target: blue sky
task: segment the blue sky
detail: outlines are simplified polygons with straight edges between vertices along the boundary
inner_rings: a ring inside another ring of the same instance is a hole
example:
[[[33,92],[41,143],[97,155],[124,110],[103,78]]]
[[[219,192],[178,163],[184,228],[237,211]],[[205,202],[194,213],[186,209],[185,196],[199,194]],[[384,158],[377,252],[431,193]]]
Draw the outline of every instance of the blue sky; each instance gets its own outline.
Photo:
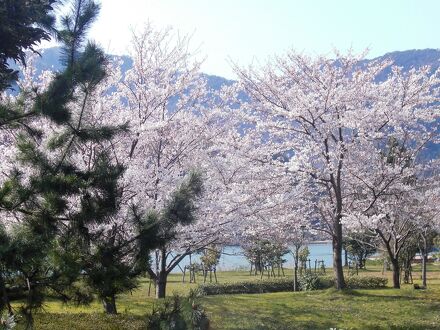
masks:
[[[233,78],[234,75],[228,63],[229,58],[241,64],[247,64],[257,60],[263,62],[269,56],[283,53],[290,48],[313,55],[318,54],[329,54],[334,47],[343,51],[351,48],[359,52],[368,47],[370,51],[368,57],[374,57],[395,50],[430,48],[440,48],[440,0],[333,0],[212,0],[101,0],[102,8],[101,15],[91,31],[91,37],[98,42],[110,53],[122,54],[127,53],[127,46],[130,39],[130,28],[140,28],[144,22],[149,21],[158,27],[173,26],[181,32],[193,34],[192,43],[201,56],[207,56],[202,68],[205,72]]]

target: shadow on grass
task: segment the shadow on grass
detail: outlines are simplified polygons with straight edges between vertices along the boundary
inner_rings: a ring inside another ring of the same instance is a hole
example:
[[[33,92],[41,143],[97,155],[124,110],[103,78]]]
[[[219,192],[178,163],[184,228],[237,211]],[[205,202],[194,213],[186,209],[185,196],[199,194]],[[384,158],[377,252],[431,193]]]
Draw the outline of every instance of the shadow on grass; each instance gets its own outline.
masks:
[[[415,296],[412,292],[406,296],[402,291],[399,291],[403,289],[385,288],[378,289],[344,289],[340,291],[334,290],[329,291],[328,294],[336,294],[338,293],[343,296],[363,297],[370,298],[379,299],[382,301],[407,300],[420,300],[425,298],[423,297],[419,297]],[[378,294],[373,294],[374,290],[378,292]],[[368,290],[368,292],[360,291],[362,290]],[[399,294],[391,294],[399,292]],[[379,294],[380,291],[383,294]]]
[[[368,268],[364,268],[366,269],[361,269],[359,270],[359,274],[366,273],[370,273],[372,272],[377,273],[377,270]]]
[[[106,315],[102,313],[80,313],[76,314],[70,313],[42,313],[36,315],[35,322],[35,329],[56,330],[87,330],[91,329],[98,330],[141,329],[145,329],[146,325],[146,316],[137,316],[120,314],[116,315]],[[24,325],[20,323],[17,327],[17,329],[23,329]]]

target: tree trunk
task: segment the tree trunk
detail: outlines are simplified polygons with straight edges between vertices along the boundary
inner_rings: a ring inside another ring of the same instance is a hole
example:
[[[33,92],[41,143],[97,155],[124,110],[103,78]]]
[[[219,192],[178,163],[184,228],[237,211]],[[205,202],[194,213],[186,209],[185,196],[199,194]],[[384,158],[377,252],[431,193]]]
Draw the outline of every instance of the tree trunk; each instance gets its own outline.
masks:
[[[393,288],[400,288],[400,268],[398,260],[398,258],[391,258],[392,267],[393,273]]]
[[[333,249],[333,267],[336,280],[336,289],[340,290],[345,288],[345,283],[343,271],[342,249],[343,247],[342,226],[341,222],[343,206],[343,201],[341,187],[341,175],[342,161],[340,161],[335,183],[332,175],[331,175],[334,188],[336,204],[336,212],[335,216],[333,220],[333,233],[332,237]]]
[[[333,248],[333,265],[334,273],[336,281],[336,288],[339,290],[344,288],[345,284],[343,271],[342,252],[342,226],[338,219],[334,225],[334,233],[332,242]]]
[[[10,303],[9,298],[6,291],[6,286],[2,276],[0,273],[0,284],[2,299],[3,304],[7,307],[8,313],[9,315],[13,315],[13,311],[11,306]]]
[[[34,321],[32,311],[33,310],[27,309],[24,312],[24,316],[26,321],[25,328],[27,330],[34,330]]]
[[[166,260],[167,252],[165,248],[161,248],[159,252],[160,254],[160,259],[159,268],[158,270],[157,268],[155,282],[156,280],[156,298],[165,298],[166,292],[167,276],[168,276]]]
[[[422,285],[425,289],[427,285],[427,278],[426,280],[427,272],[426,268],[427,266],[427,242],[426,235],[422,235],[423,243],[422,257]]]
[[[22,312],[24,315],[26,322],[25,329],[28,330],[33,330],[34,328],[34,323],[32,307],[33,303],[34,291],[33,286],[31,286],[31,280],[27,277],[26,276],[27,288],[28,286],[28,291],[26,299],[26,303],[24,307],[22,307]]]
[[[102,301],[103,307],[106,314],[117,314],[116,304],[115,300],[115,296],[113,295],[114,296],[102,298]]]
[[[298,284],[298,270],[299,254],[298,256],[299,250],[299,246],[295,247],[294,265],[294,292],[299,291]]]
[[[166,292],[167,276],[167,272],[161,270],[156,279],[156,298],[165,298]]]
[[[348,267],[348,254],[346,249],[344,247],[344,253],[345,257],[344,261],[345,259],[344,263],[344,267]]]
[[[260,256],[257,256],[255,266],[255,275],[259,273],[262,273],[263,271],[262,263],[261,260]]]
[[[404,277],[403,280],[405,284],[409,284],[410,282],[411,264],[411,259],[407,257],[403,262],[404,273]]]
[[[422,285],[425,289],[427,285],[427,265],[427,258],[426,249],[425,249],[422,254]]]
[[[366,265],[367,259],[366,255],[361,259],[361,264],[363,266],[359,268],[366,269]]]

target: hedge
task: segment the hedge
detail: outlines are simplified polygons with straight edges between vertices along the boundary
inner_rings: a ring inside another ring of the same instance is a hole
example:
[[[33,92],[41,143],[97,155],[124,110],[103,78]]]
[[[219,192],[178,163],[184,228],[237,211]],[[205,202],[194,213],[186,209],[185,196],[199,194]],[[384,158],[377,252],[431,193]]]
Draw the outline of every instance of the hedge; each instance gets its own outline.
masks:
[[[350,276],[345,278],[346,286],[347,288],[352,289],[369,289],[382,288],[386,287],[388,282],[387,278],[380,277],[374,276]]]
[[[201,294],[208,295],[231,294],[252,293],[261,293],[280,292],[293,291],[293,283],[292,279],[282,278],[283,279],[263,280],[247,281],[232,283],[215,283],[203,284],[199,285],[199,289]]]
[[[247,281],[232,283],[209,283],[199,285],[197,291],[202,295],[236,294],[270,293],[273,292],[286,292],[293,291],[293,280],[290,278],[279,278],[277,279],[270,279]],[[362,276],[350,276],[345,278],[347,289],[370,289],[387,287],[387,279],[382,277]],[[302,291],[307,291],[331,288],[335,286],[335,281],[333,277],[329,276],[319,276],[312,274],[308,274],[299,278],[299,286]]]

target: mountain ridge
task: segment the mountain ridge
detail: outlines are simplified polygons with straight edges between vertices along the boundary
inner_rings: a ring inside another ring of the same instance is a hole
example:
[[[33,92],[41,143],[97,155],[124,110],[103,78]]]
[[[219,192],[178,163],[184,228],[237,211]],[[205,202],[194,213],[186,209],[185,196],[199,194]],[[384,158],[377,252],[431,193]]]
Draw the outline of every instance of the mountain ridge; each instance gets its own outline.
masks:
[[[404,72],[413,68],[419,68],[426,65],[430,65],[433,71],[440,67],[440,49],[414,49],[402,51],[398,51],[390,52],[380,56],[370,59],[365,59],[361,62],[367,64],[372,61],[391,59],[393,64],[403,68]],[[60,71],[63,67],[62,63],[60,62],[62,51],[58,46],[41,50],[41,57],[38,57],[35,63],[37,75],[45,70]],[[218,90],[224,85],[229,85],[235,81],[216,75],[202,74],[207,80],[207,85],[214,90]],[[110,59],[122,60],[122,71],[125,72],[132,66],[132,61],[128,55],[113,55],[109,54]],[[430,159],[440,157],[440,145],[429,144],[426,157]],[[382,81],[386,79],[392,68],[387,68],[377,76],[378,81]],[[10,67],[17,68],[16,64],[12,62]]]
[[[383,55],[369,59],[367,58],[363,60],[363,63],[368,63],[372,61],[391,59],[393,64],[403,68],[406,71],[412,68],[419,68],[428,64],[434,70],[440,67],[440,49],[426,48],[428,49],[413,49],[401,51],[395,51],[386,53]],[[64,67],[60,61],[62,55],[62,51],[60,47],[52,47],[39,50],[41,57],[38,57],[35,64],[37,73],[38,75],[41,71],[48,70],[59,71]],[[234,80],[223,77],[219,75],[215,75],[203,73],[203,75],[208,81],[208,86],[216,90],[220,88],[224,84],[232,84]],[[113,59],[122,60],[122,69],[124,72],[130,68],[132,64],[132,61],[128,55],[117,55],[109,54],[108,56]],[[385,79],[388,74],[390,69],[386,69],[379,75],[378,79],[381,80]],[[12,62],[10,67],[17,68],[16,64]]]

